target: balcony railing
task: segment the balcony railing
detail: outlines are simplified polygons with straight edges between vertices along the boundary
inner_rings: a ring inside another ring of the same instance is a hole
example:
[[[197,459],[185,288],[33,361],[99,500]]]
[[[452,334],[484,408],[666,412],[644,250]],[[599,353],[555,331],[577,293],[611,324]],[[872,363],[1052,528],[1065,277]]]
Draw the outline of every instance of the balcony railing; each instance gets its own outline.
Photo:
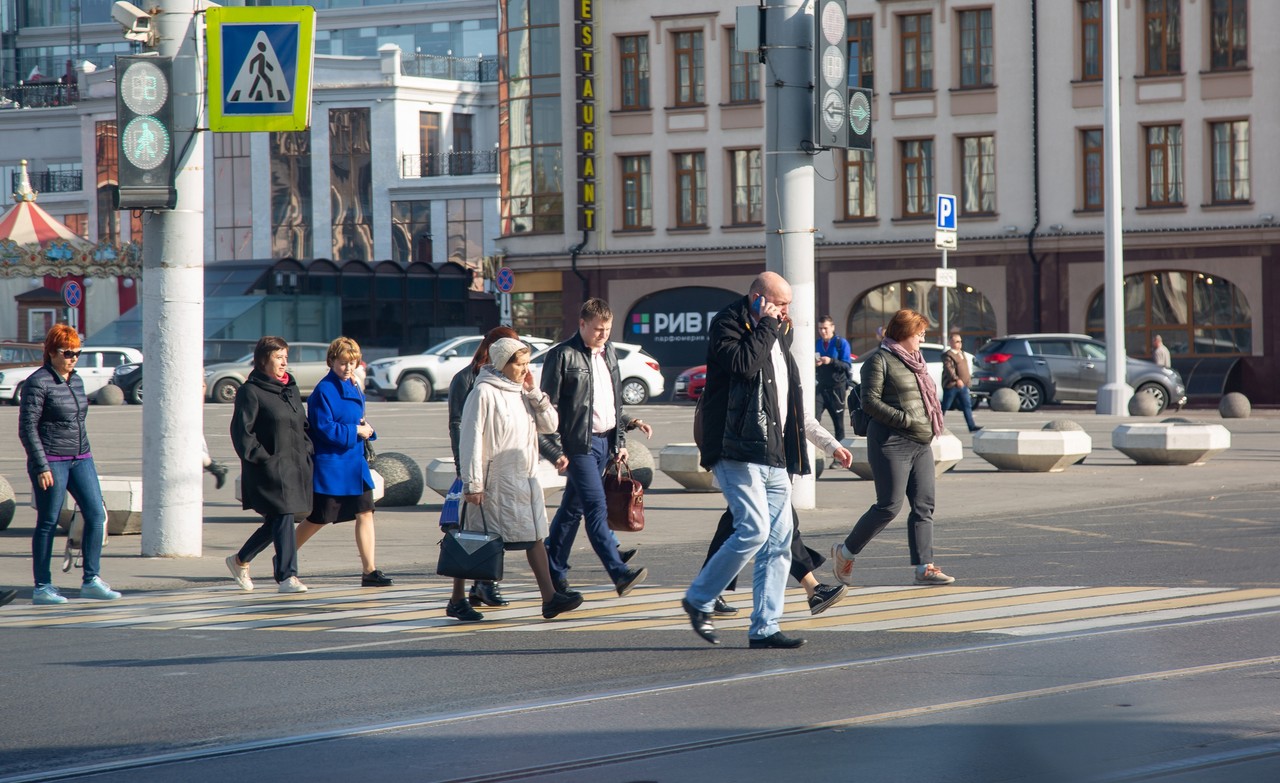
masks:
[[[55,82],[41,83],[7,86],[0,88],[0,108],[38,108],[73,105],[77,103],[79,98],[79,85]]]
[[[39,193],[64,193],[79,192],[83,186],[83,171],[40,171],[38,172],[30,172],[28,176],[32,189]],[[14,172],[12,178],[12,192],[16,192],[19,186],[18,181],[20,176],[19,172]]]
[[[470,151],[427,154],[402,154],[401,178],[411,178],[445,176],[461,176],[475,174],[497,174],[497,153],[495,149],[484,151]]]
[[[496,57],[479,57],[473,58],[420,54],[404,54],[401,60],[402,75],[476,82],[496,82],[498,78],[498,62]]]

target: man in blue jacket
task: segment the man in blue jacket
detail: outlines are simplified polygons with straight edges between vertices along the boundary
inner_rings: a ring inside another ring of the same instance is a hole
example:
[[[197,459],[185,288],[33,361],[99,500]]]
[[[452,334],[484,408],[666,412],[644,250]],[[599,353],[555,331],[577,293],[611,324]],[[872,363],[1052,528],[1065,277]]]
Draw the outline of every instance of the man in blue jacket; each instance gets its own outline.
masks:
[[[830,315],[823,315],[818,322],[818,336],[815,349],[815,376],[817,395],[815,417],[820,421],[824,411],[830,414],[833,423],[832,433],[837,440],[843,441],[845,437],[845,406],[852,363],[852,357],[849,343],[843,338],[836,335],[834,322]]]

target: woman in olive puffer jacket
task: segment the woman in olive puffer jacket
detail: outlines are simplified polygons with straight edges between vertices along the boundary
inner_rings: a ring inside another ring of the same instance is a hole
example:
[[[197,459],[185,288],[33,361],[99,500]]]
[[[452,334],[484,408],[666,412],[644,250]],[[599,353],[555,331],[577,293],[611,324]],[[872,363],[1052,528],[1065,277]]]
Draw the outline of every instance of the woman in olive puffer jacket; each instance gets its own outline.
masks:
[[[871,420],[867,434],[868,457],[876,489],[876,501],[858,520],[844,542],[833,545],[832,562],[837,580],[852,586],[854,557],[899,514],[904,498],[909,502],[908,540],[915,584],[940,585],[955,581],[933,564],[932,542],[935,481],[932,439],[943,432],[943,419],[936,386],[919,349],[928,327],[928,320],[915,310],[905,309],[896,312],[886,329],[886,336],[879,349],[866,358],[862,368],[861,403]]]

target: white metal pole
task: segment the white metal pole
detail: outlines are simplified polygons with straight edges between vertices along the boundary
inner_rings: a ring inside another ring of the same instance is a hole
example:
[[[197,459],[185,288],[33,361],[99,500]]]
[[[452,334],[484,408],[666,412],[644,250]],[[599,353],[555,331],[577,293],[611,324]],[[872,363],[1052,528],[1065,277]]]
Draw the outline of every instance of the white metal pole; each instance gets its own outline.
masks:
[[[146,402],[143,408],[143,515],[141,553],[150,557],[199,557],[202,553],[202,507],[201,440],[203,433],[203,403],[199,392],[203,376],[203,268],[204,154],[202,132],[197,131],[204,89],[201,65],[197,55],[196,18],[191,0],[160,0],[152,22],[158,34],[155,48],[161,56],[174,57],[174,144],[180,155],[176,179],[177,199],[175,210],[148,212],[144,219],[143,288],[143,343],[147,377]]]
[[[810,85],[815,82],[812,70],[813,17],[805,11],[805,3],[794,0],[779,0],[765,5],[766,54],[767,61],[766,100],[765,192],[766,196],[766,268],[782,275],[792,285],[793,299],[789,311],[794,330],[792,352],[801,373],[801,384],[806,410],[813,411],[815,388],[814,346],[816,338],[814,268],[814,172],[811,156],[802,149],[802,143],[809,140],[813,95]],[[813,474],[795,480],[791,502],[796,509],[813,509],[816,504],[816,486]]]
[[[1126,382],[1126,357],[1123,315],[1123,247],[1120,112],[1118,45],[1118,0],[1107,0],[1103,23],[1104,183],[1104,219],[1105,225],[1104,294],[1107,354],[1106,382],[1098,391],[1096,410],[1098,414],[1128,416],[1128,403],[1134,391]]]
[[[947,338],[949,319],[948,307],[949,297],[949,288],[939,286],[941,298],[941,321],[940,332],[938,342],[947,345]],[[948,250],[944,247],[942,250],[942,260],[941,265],[944,270],[948,268]]]

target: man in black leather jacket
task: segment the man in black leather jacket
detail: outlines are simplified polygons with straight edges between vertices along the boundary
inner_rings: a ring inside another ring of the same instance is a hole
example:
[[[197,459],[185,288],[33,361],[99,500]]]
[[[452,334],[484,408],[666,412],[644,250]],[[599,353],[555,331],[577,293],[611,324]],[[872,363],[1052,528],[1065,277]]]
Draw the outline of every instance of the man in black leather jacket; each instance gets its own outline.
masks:
[[[697,634],[712,644],[720,643],[710,617],[716,599],[748,561],[755,557],[754,604],[748,640],[751,648],[796,648],[806,640],[784,636],[777,625],[783,611],[792,531],[791,476],[810,473],[805,440],[805,416],[798,368],[790,353],[791,338],[788,308],[792,298],[791,286],[777,273],[763,272],[753,282],[747,296],[725,307],[711,322],[706,385],[699,403],[701,464],[714,472],[734,517],[734,531],[692,582],[682,603]]]
[[[561,503],[552,521],[546,543],[552,576],[558,591],[567,592],[568,559],[581,519],[585,518],[588,538],[610,577],[619,596],[624,596],[647,577],[647,568],[629,569],[620,557],[615,540],[607,524],[607,511],[602,475],[612,459],[626,459],[625,429],[638,429],[649,437],[652,427],[623,413],[620,395],[620,377],[615,350],[607,341],[612,327],[612,311],[604,300],[592,297],[582,305],[578,333],[553,347],[547,354],[541,378],[541,389],[548,394],[559,415],[558,433],[541,437],[540,453],[552,461],[568,456],[567,480]]]

